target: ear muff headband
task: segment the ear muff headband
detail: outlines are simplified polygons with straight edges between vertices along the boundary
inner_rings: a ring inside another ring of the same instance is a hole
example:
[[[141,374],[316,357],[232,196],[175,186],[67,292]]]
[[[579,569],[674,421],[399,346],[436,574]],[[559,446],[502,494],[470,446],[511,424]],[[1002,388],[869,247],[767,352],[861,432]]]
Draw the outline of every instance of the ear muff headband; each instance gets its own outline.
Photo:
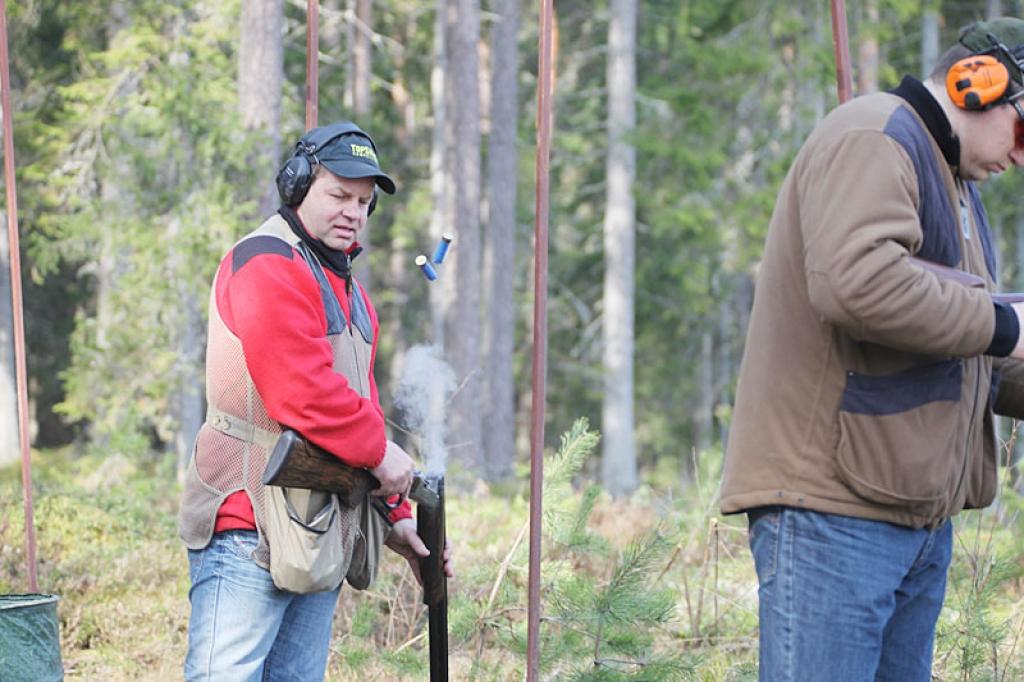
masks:
[[[314,129],[303,136],[297,144],[293,156],[288,159],[280,169],[276,179],[276,184],[282,204],[293,207],[298,206],[306,196],[313,182],[313,168],[319,161],[316,155],[333,141],[344,135],[354,134],[366,139],[376,154],[375,145],[371,137],[352,122],[341,122],[326,127]],[[368,217],[374,212],[378,197],[378,191],[375,184],[367,213]]]
[[[953,64],[947,73],[946,84],[947,92],[954,103],[960,108],[970,110],[984,110],[1003,101],[1010,83],[1010,75],[1006,66],[990,54],[980,54],[963,59]]]

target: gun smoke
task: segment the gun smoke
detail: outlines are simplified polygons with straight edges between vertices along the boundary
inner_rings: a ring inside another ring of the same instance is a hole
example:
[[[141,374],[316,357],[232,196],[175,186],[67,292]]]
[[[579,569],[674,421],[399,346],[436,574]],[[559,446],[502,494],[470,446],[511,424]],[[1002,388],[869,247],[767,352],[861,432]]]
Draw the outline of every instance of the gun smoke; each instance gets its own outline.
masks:
[[[446,467],[447,453],[445,442],[447,431],[447,403],[456,386],[454,371],[442,357],[442,349],[435,345],[417,345],[407,351],[404,361],[404,371],[395,393],[395,405],[403,414],[404,427],[417,438],[418,449],[426,473],[443,473]]]

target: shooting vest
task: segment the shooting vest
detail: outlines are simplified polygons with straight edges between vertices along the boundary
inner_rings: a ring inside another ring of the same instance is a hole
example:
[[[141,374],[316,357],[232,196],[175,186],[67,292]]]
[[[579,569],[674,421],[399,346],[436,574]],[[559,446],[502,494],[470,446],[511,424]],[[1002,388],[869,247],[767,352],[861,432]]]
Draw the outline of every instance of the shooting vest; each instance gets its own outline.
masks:
[[[240,339],[226,326],[217,305],[217,280],[211,290],[206,378],[208,410],[206,420],[198,434],[186,476],[181,507],[179,533],[189,549],[203,549],[212,537],[219,508],[230,494],[245,490],[252,504],[260,540],[251,557],[258,565],[270,569],[271,559],[267,539],[269,490],[262,485],[262,477],[268,457],[282,430],[281,425],[269,417],[247,368]],[[370,394],[370,367],[373,339],[372,321],[358,283],[352,279],[351,320],[347,319],[322,267],[308,247],[294,234],[281,216],[276,214],[234,246],[254,237],[270,236],[282,239],[302,255],[319,284],[327,322],[327,337],[333,349],[335,371],[345,376],[350,386],[364,398]],[[347,576],[353,586],[363,590],[375,576],[377,546],[368,546],[359,524],[378,520],[366,501],[352,510],[338,505],[343,565],[339,576]],[[371,569],[360,566],[370,554],[373,560]],[[324,498],[327,494],[313,493]]]

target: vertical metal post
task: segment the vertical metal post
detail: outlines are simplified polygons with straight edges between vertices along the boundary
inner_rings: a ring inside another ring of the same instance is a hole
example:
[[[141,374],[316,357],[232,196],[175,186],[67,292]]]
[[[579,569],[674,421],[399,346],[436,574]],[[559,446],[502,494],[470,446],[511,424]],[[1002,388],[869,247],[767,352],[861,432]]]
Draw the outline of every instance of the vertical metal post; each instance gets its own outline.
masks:
[[[845,0],[831,0],[831,13],[836,69],[837,86],[839,102],[843,103],[852,98],[852,78],[845,5]]]
[[[16,193],[13,133],[13,115],[10,98],[10,77],[5,0],[0,0],[0,92],[3,122],[4,171],[7,208],[7,227],[9,246],[18,411],[19,417],[19,436],[22,464],[22,482],[23,486],[27,567],[30,592],[38,592],[35,536],[33,512],[31,460],[29,437],[26,360],[21,279],[19,235]]]
[[[547,306],[548,228],[549,200],[549,165],[552,116],[552,44],[553,0],[541,0],[537,97],[537,128],[535,222],[534,316],[531,419],[530,529],[529,545],[527,682],[537,682],[539,674],[540,583],[545,405],[546,395]]]
[[[306,65],[307,69],[306,92],[306,113],[305,126],[307,131],[317,126],[318,116],[318,60],[319,46],[318,42],[319,26],[319,0],[307,0],[307,46]]]

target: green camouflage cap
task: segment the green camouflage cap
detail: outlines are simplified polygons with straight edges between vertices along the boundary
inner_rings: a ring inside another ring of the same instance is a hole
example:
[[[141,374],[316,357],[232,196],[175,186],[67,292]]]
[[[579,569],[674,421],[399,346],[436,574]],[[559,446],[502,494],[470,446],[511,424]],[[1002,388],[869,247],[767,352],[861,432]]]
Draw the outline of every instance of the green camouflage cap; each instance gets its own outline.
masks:
[[[1011,17],[1003,17],[971,24],[962,31],[959,42],[975,53],[989,53],[1006,66],[1012,79],[1019,84],[1024,84],[1024,77],[1021,67],[1024,62],[1024,20]],[[1001,44],[1010,54],[999,48]]]

